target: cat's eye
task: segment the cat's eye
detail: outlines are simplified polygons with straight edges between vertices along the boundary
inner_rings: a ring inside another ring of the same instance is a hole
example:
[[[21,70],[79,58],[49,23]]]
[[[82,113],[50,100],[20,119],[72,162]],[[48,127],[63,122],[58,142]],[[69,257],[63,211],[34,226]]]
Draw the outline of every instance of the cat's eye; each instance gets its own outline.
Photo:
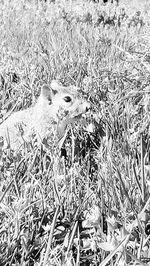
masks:
[[[65,102],[71,102],[72,100],[70,96],[65,96],[64,99]]]

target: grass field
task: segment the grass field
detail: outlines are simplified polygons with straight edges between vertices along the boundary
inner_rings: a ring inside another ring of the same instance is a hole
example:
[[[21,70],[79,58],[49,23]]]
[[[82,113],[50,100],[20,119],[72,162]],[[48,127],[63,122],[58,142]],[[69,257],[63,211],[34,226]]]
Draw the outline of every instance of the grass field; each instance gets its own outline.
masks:
[[[23,151],[16,153],[9,149],[4,152],[0,151],[0,266],[28,266],[42,266],[61,265],[65,266],[94,265],[101,266],[150,265],[150,155],[149,151],[150,95],[150,5],[149,1],[120,1],[119,5],[110,3],[68,0],[56,1],[8,0],[0,2],[0,122],[7,116],[7,112],[25,109],[35,102],[41,87],[45,82],[49,85],[52,79],[58,79],[65,85],[73,84],[80,87],[86,98],[91,102],[92,110],[90,115],[86,120],[87,124],[77,123],[67,136],[65,142],[68,158],[64,159],[50,149],[45,152],[33,142],[31,152]],[[57,170],[61,162],[62,173]]]

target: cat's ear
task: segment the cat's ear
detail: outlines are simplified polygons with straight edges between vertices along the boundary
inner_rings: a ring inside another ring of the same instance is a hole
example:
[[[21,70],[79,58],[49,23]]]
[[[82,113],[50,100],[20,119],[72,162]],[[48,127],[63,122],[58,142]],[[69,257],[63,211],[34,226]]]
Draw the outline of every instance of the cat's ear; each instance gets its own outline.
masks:
[[[41,89],[41,97],[46,100],[51,101],[52,101],[54,96],[61,91],[62,91],[63,86],[57,81],[56,80],[52,80],[51,85],[50,83],[50,88],[48,85],[44,84]]]
[[[48,100],[49,102],[51,99],[51,92],[49,87],[45,84],[44,84],[41,89],[41,95],[43,98]]]

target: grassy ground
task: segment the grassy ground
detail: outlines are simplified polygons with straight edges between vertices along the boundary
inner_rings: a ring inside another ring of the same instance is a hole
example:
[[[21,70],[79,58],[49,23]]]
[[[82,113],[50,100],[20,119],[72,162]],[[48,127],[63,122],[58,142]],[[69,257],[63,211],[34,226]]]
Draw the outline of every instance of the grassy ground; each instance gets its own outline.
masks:
[[[66,139],[66,148],[68,152],[68,157],[65,161],[50,150],[45,152],[33,142],[30,152],[23,151],[17,154],[10,150],[5,153],[1,154],[0,167],[0,265],[33,265],[37,266],[60,265],[103,265],[150,265],[150,169],[149,146],[150,96],[150,5],[147,1],[120,1],[119,6],[108,4],[88,2],[66,1],[12,1],[0,2],[0,110],[1,120],[10,109],[14,111],[29,107],[39,94],[41,86],[44,82],[49,83],[53,78],[58,79],[65,85],[72,84],[80,86],[85,95],[91,103],[93,111],[87,121],[87,127],[77,123]],[[58,171],[58,161],[61,161],[62,171]]]

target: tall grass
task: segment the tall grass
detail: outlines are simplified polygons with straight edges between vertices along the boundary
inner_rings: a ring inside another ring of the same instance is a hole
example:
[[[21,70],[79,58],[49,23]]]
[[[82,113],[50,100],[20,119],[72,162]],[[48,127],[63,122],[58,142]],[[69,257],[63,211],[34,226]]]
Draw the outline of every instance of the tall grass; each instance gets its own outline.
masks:
[[[150,82],[149,67],[149,4],[131,6],[121,3],[118,7],[110,5],[95,4],[91,2],[61,1],[52,2],[32,1],[13,1],[1,2],[0,15],[0,73],[1,77],[0,92],[1,120],[3,121],[8,111],[16,111],[34,104],[43,83],[49,83],[53,78],[58,79],[65,85],[71,84],[79,86],[85,96],[91,103],[93,111],[87,119],[87,127],[80,122],[69,132],[65,142],[65,147],[68,155],[67,159],[60,157],[59,151],[52,146],[46,151],[33,140],[30,146],[30,151],[24,150],[17,154],[10,150],[0,153],[0,265],[129,265],[150,265],[150,242],[149,238],[150,206],[149,193],[150,189],[149,134],[149,88]],[[135,12],[141,9],[141,13]]]

